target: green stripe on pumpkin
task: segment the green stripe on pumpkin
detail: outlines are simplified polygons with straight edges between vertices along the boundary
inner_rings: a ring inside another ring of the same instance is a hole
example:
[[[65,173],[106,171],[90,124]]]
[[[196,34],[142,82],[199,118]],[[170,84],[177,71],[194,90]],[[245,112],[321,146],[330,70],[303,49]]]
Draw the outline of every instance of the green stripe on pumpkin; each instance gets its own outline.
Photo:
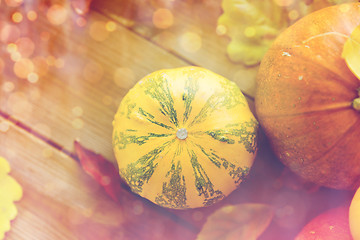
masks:
[[[126,131],[122,132],[117,131],[114,133],[113,142],[114,147],[116,147],[120,150],[126,148],[128,144],[136,144],[140,146],[148,142],[150,139],[155,138],[159,138],[172,136],[174,134],[165,134],[149,133],[146,135],[139,135],[138,130],[128,129]]]
[[[138,193],[142,192],[142,186],[149,181],[157,167],[159,163],[154,163],[160,156],[160,154],[165,155],[167,154],[166,149],[175,142],[175,138],[173,140],[165,142],[165,143],[149,152],[141,157],[136,161],[129,164],[124,168],[120,169],[121,174],[125,179],[129,185],[133,192]]]
[[[193,172],[195,177],[195,180],[194,184],[199,196],[203,196],[206,199],[208,199],[223,195],[221,191],[217,190],[216,192],[213,188],[214,186],[212,183],[210,179],[207,175],[204,169],[199,162],[197,156],[193,150],[189,150],[189,154],[191,159],[191,164],[193,168]]]
[[[177,113],[174,107],[174,100],[173,100],[168,80],[163,76],[159,76],[158,78],[154,79],[147,79],[149,80],[143,82],[142,85],[143,85],[145,90],[144,92],[159,103],[160,105],[160,112],[166,116],[169,117],[170,122],[174,124],[177,128],[178,126],[178,122]]]
[[[172,163],[171,168],[165,177],[170,178],[169,182],[164,182],[162,188],[162,194],[155,198],[155,203],[165,207],[180,208],[187,208],[186,201],[187,200],[186,195],[186,185],[184,176],[182,174],[182,170],[181,161],[177,161],[177,163]]]
[[[193,125],[201,123],[211,116],[212,113],[217,110],[223,108],[230,109],[235,107],[239,105],[246,106],[244,101],[246,100],[238,88],[235,84],[226,83],[222,83],[222,86],[225,91],[215,93],[210,96],[198,114],[189,125],[189,127],[193,126]]]
[[[183,114],[183,123],[184,125],[187,121],[192,110],[192,103],[194,99],[196,94],[199,89],[198,81],[193,79],[190,76],[186,81],[184,89],[184,93],[182,98],[183,102],[184,100],[185,110]]]
[[[140,114],[146,118],[146,120],[152,123],[165,128],[171,130],[169,129],[174,129],[174,128],[158,121],[156,121],[154,116],[148,112],[141,108],[138,108],[138,110],[139,114]]]
[[[244,145],[246,150],[250,153],[255,153],[257,149],[257,144],[256,146],[257,140],[258,123],[256,120],[252,119],[253,120],[241,123],[239,128],[224,129],[220,129],[207,131],[205,133],[212,137],[214,139],[224,143],[233,144],[236,142]],[[230,138],[233,137],[235,138]]]
[[[224,169],[228,170],[228,173],[232,178],[236,184],[240,183],[241,181],[245,179],[249,171],[249,168],[245,167],[245,168],[240,167],[236,168],[235,164],[234,164],[230,162],[226,159],[222,157],[218,156],[218,154],[216,154],[215,150],[211,149],[209,151],[211,152],[207,152],[201,145],[197,144],[195,144],[202,152],[216,167],[221,168],[223,167]]]

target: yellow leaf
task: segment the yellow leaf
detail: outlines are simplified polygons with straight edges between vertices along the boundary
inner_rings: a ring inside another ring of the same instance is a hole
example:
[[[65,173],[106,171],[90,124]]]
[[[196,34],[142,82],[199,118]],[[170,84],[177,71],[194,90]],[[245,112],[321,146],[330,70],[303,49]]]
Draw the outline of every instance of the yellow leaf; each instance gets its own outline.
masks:
[[[360,29],[360,25],[353,30],[353,31],[350,36],[345,43],[343,49],[342,56],[345,60],[347,65],[354,74],[355,75],[360,79]]]
[[[17,201],[21,199],[23,192],[21,186],[17,182],[17,181],[7,174],[10,172],[10,167],[6,160],[2,157],[0,157],[0,239],[4,238],[6,232],[10,230],[10,221],[14,219],[17,214],[17,210],[15,204],[14,206],[14,201]]]
[[[273,208],[269,205],[257,203],[246,203],[242,204],[226,206],[219,209],[209,216],[206,222],[197,237],[197,240],[211,240],[224,239],[222,240],[238,239],[255,240],[264,232],[271,222],[274,214]]]

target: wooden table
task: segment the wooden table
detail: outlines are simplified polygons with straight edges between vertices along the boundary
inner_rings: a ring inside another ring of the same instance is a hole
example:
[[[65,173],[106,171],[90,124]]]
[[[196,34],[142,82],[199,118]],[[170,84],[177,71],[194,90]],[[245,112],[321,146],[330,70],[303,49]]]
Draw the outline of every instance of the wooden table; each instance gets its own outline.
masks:
[[[191,65],[205,67],[236,82],[246,96],[253,111],[254,79],[258,67],[248,68],[230,61],[225,53],[229,39],[216,33],[216,22],[221,13],[220,1],[170,1],[166,6],[159,1],[97,0],[92,3],[89,13],[83,16],[76,14],[67,1],[55,1],[55,7],[48,1],[24,1],[23,5],[6,6],[7,1],[0,1],[1,55],[0,66],[0,155],[8,160],[12,168],[11,175],[22,185],[24,192],[22,200],[17,203],[19,212],[6,239],[162,239],[195,239],[208,214],[221,206],[216,206],[207,210],[189,210],[181,213],[158,208],[138,197],[127,206],[120,206],[111,200],[97,183],[83,171],[75,156],[74,141],[78,140],[81,144],[115,163],[111,144],[112,122],[116,110],[124,95],[139,79],[156,70]],[[310,194],[300,201],[296,199],[304,192],[297,192],[289,188],[282,188],[277,180],[283,167],[273,156],[264,138],[264,145],[258,155],[250,181],[226,199],[221,205],[245,202],[270,202],[284,211],[275,213],[275,225],[266,239],[290,239],[301,227],[308,215],[314,215]],[[124,208],[140,221],[129,224],[123,214]],[[152,209],[152,217],[142,216],[144,209]],[[324,190],[323,199],[331,194]],[[153,20],[157,13],[161,21]],[[258,173],[257,181],[251,180]]]

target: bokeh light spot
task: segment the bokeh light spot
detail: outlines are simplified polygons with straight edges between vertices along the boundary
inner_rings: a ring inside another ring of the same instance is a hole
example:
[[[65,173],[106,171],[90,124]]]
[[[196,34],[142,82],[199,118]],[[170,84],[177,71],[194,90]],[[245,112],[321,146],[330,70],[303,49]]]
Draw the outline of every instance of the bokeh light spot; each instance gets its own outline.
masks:
[[[16,44],[14,43],[10,43],[8,44],[6,50],[7,48],[8,53],[10,53],[10,54],[17,51],[18,48]]]
[[[44,148],[42,152],[43,157],[47,158],[51,158],[53,155],[53,150],[50,148]]]
[[[274,1],[278,6],[285,7],[292,5],[294,2],[294,0],[274,0]]]
[[[31,10],[27,13],[27,16],[28,20],[33,21],[35,21],[37,19],[38,15],[35,11]]]
[[[98,42],[104,41],[108,38],[109,34],[109,32],[106,28],[106,23],[102,21],[97,21],[93,23],[92,23],[90,27],[89,32],[90,37],[96,41],[100,41]]]
[[[73,115],[76,115],[74,116],[79,117],[83,115],[83,108],[79,106],[75,106],[72,110]]]
[[[23,16],[20,12],[16,12],[12,14],[12,21],[15,23],[19,23],[23,20]]]
[[[24,37],[17,39],[15,43],[17,46],[17,50],[21,55],[21,57],[26,58],[30,57],[34,52],[35,48],[35,44],[34,43],[31,39],[26,37]]]
[[[288,14],[290,20],[295,21],[293,20],[297,20],[300,16],[298,11],[296,10],[291,10]]]
[[[15,87],[15,84],[13,82],[7,81],[3,83],[2,88],[3,91],[9,93],[13,91],[14,91]]]
[[[48,64],[50,66],[54,66],[56,61],[56,58],[54,56],[50,55],[46,58],[47,65]]]
[[[16,76],[20,78],[27,79],[28,75],[34,71],[34,66],[33,62],[29,59],[25,58],[23,58],[16,62],[15,61],[14,68],[14,72]]]
[[[339,6],[341,12],[345,13],[349,12],[349,11],[351,7],[352,6],[344,4]]]
[[[72,127],[75,129],[82,129],[84,125],[84,123],[82,119],[78,118],[77,118],[73,120],[72,123]]]
[[[174,18],[172,12],[169,10],[165,8],[158,8],[153,14],[152,20],[155,27],[162,29],[164,29],[168,28],[172,26],[174,22]]]
[[[14,92],[10,95],[8,99],[7,104],[12,114],[20,115],[21,116],[25,118],[29,117],[31,114],[33,107],[33,105],[29,102],[27,97],[25,94],[25,93],[18,91],[19,92]]]
[[[82,27],[84,27],[87,23],[86,19],[85,18],[80,16],[80,17],[77,18],[76,21],[77,26]]]
[[[12,52],[10,56],[10,57],[12,61],[16,62],[20,61],[20,60],[22,57],[20,53],[16,51],[17,52]]]
[[[107,31],[112,32],[114,32],[116,30],[117,26],[115,22],[113,21],[108,21],[105,26]]]
[[[227,31],[227,28],[223,25],[218,25],[216,29],[216,33],[221,36],[221,35],[225,35]]]
[[[10,126],[7,122],[3,121],[1,121],[0,124],[0,132],[3,132],[4,133],[8,131],[10,127]]]
[[[5,0],[5,4],[6,2],[7,6],[12,7],[19,7],[23,2],[23,0]]]
[[[36,73],[32,72],[28,74],[27,78],[30,83],[34,83],[38,82],[39,78],[39,77]]]
[[[253,27],[246,27],[244,31],[244,35],[249,38],[251,38],[255,36],[256,34],[256,29]]]
[[[201,48],[202,44],[202,40],[199,34],[198,34],[194,32],[185,32],[180,38],[180,44],[184,50],[188,52],[193,53],[197,51]]]
[[[20,31],[18,27],[12,24],[9,24],[5,23],[0,31],[0,41],[4,43],[6,43],[15,42],[20,36]]]
[[[54,25],[60,25],[64,23],[67,19],[68,11],[62,6],[58,4],[53,4],[48,10],[46,16],[50,23]]]

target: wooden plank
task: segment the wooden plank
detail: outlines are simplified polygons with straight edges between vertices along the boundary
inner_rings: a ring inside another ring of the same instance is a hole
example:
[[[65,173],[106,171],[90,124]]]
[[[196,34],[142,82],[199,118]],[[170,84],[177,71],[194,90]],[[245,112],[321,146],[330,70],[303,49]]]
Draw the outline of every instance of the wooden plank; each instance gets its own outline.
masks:
[[[90,12],[86,19],[81,19],[87,23],[82,27],[78,26],[78,16],[70,16],[67,22],[59,26],[50,24],[45,10],[38,12],[38,19],[32,22],[26,19],[17,24],[10,24],[21,32],[20,37],[30,40],[34,45],[34,51],[26,59],[26,63],[35,64],[34,72],[38,74],[38,79],[25,79],[18,75],[23,74],[26,70],[16,72],[16,65],[23,66],[11,60],[16,56],[9,46],[2,49],[3,61],[0,104],[0,111],[7,116],[28,126],[29,130],[35,132],[69,152],[73,149],[73,140],[78,139],[88,148],[101,154],[111,161],[115,162],[111,145],[112,123],[113,117],[122,98],[131,87],[141,78],[151,72],[164,68],[171,68],[189,65],[189,63],[122,26],[117,25],[115,31],[106,31],[104,25],[109,22],[109,18],[95,12]],[[4,10],[4,16],[10,13]]]
[[[139,1],[125,0],[119,5],[117,1],[106,0],[102,1],[93,1],[92,8],[117,21],[147,39],[166,49],[185,60],[196,65],[204,67],[226,77],[232,81],[236,82],[243,92],[249,96],[254,98],[255,90],[255,79],[259,66],[247,67],[242,64],[233,62],[227,57],[226,48],[229,42],[228,37],[217,34],[217,20],[222,13],[221,1],[198,1],[190,0],[182,1],[178,0],[172,1]],[[159,9],[169,9],[163,17],[163,25],[154,23],[154,17]],[[174,22],[167,27],[166,20]]]
[[[114,160],[111,143],[112,123],[113,117],[120,101],[127,91],[142,77],[153,71],[165,68],[184,66],[188,64],[123,27],[119,26],[112,32],[104,32],[107,36],[105,40],[101,41],[94,40],[90,33],[93,24],[103,25],[109,20],[97,13],[91,13],[87,19],[86,27],[77,27],[73,21],[61,27],[51,25],[43,12],[43,16],[39,13],[38,19],[30,25],[23,23],[16,25],[24,33],[24,37],[31,39],[35,46],[35,51],[28,59],[33,62],[40,59],[45,61],[47,72],[35,82],[20,78],[14,74],[14,63],[11,59],[12,55],[6,52],[6,48],[2,49],[4,68],[2,72],[0,106],[1,111],[28,126],[45,137],[51,139],[67,150],[71,152],[74,139],[79,139],[87,147],[104,155],[107,159]],[[47,40],[39,39],[41,35],[49,36]],[[59,67],[54,66],[57,61],[61,63]]]
[[[82,170],[78,163],[67,155],[53,148],[31,134],[8,121],[0,117],[1,130],[0,137],[0,155],[8,160],[12,169],[10,173],[19,183],[23,189],[23,198],[16,205],[18,209],[18,216],[12,223],[12,229],[7,235],[7,239],[34,239],[38,240],[55,239],[141,239],[148,234],[150,240],[158,236],[164,236],[168,239],[194,239],[195,233],[170,217],[159,213],[149,205],[145,205],[142,199],[134,199],[125,206],[120,206],[111,200],[99,185]]]

